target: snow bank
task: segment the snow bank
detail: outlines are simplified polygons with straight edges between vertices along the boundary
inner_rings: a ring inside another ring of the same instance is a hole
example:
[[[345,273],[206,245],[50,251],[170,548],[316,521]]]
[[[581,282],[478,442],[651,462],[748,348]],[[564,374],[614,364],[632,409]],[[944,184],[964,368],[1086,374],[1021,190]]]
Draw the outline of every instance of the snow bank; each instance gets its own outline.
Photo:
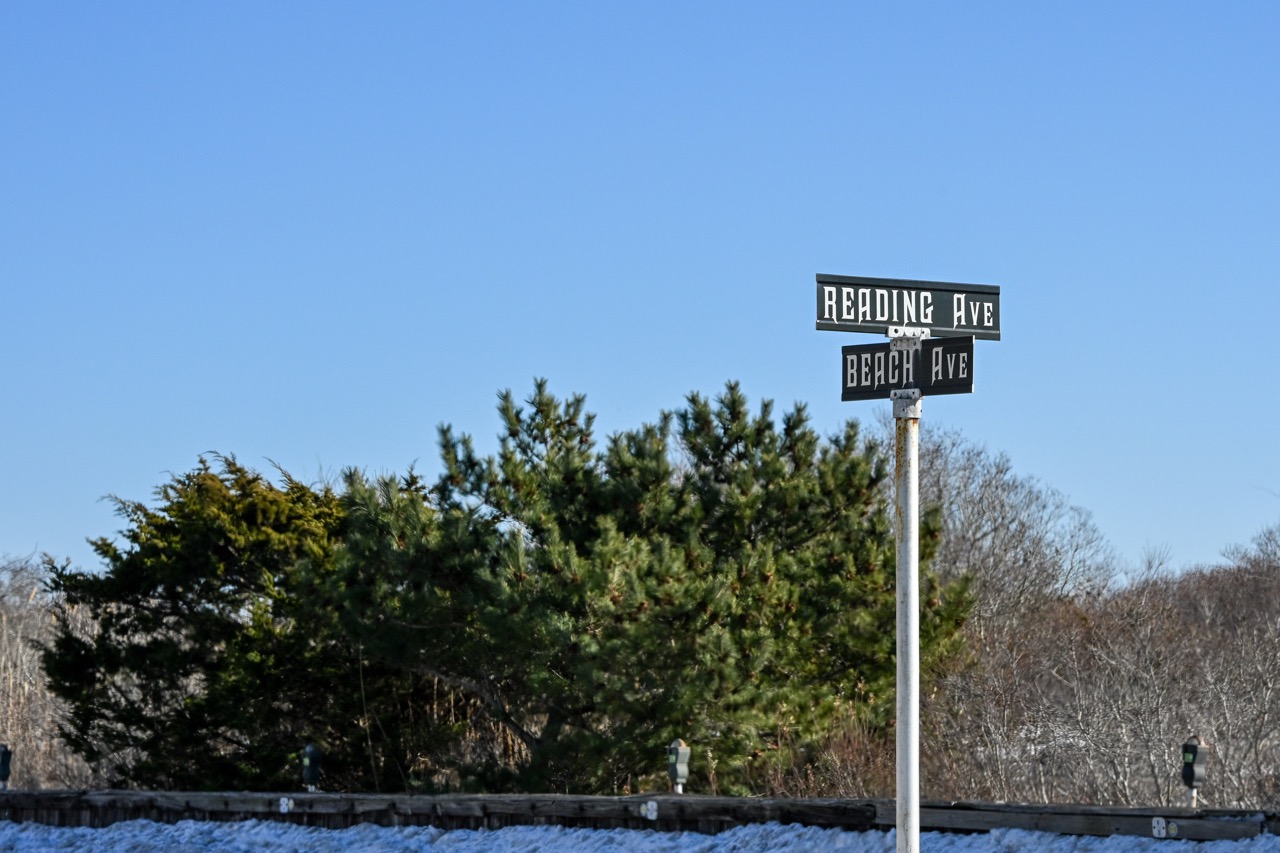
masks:
[[[30,823],[0,822],[0,851],[7,853],[211,853],[395,853],[426,850],[453,853],[671,853],[729,853],[832,851],[851,853],[895,853],[894,832],[851,832],[793,825],[768,824],[738,828],[716,835],[628,830],[592,830],[557,827],[515,827],[492,831],[444,830],[428,827],[386,828],[366,824],[340,831],[261,821],[230,823],[184,821],[174,824],[130,820],[101,829],[59,828]],[[1104,838],[1064,836],[1018,830],[997,830],[987,834],[965,835],[922,833],[920,853],[1019,853],[1025,851],[1064,853],[1280,853],[1280,836],[1265,836],[1245,841],[1190,842],[1128,837]]]

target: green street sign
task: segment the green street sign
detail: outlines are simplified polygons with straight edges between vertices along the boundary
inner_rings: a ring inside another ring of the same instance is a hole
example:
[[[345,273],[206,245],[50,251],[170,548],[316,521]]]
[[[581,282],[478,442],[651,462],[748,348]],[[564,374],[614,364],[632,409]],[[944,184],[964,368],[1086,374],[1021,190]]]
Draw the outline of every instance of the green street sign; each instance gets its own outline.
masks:
[[[924,397],[946,394],[969,393],[973,392],[973,368],[974,336],[924,339],[918,349],[894,348],[890,342],[842,347],[841,376],[843,401],[888,399],[895,390],[918,388]]]
[[[999,288],[991,285],[962,284],[817,274],[817,329],[886,334],[891,327],[928,328],[931,337],[972,336],[979,339],[996,340],[1000,339],[1000,313]]]

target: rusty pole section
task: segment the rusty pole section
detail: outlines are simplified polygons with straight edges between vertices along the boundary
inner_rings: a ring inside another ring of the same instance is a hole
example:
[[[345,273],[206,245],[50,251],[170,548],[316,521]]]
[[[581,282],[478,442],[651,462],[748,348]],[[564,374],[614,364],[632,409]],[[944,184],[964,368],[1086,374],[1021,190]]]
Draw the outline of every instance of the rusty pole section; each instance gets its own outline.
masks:
[[[920,711],[919,522],[919,424],[923,402],[919,388],[892,391],[895,423],[896,517],[897,540],[896,595],[897,618],[896,819],[896,853],[918,853],[920,829]],[[895,330],[890,345],[896,349],[919,350],[926,329]]]

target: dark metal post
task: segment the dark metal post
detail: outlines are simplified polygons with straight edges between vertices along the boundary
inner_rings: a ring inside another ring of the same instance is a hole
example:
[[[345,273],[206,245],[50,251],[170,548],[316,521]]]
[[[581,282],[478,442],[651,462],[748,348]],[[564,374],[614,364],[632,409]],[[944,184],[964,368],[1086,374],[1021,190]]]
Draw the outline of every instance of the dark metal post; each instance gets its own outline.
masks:
[[[316,792],[320,781],[321,763],[323,756],[322,750],[313,743],[308,743],[302,753],[302,770],[303,782],[308,792]]]
[[[1191,736],[1181,747],[1182,762],[1181,776],[1184,783],[1188,788],[1188,801],[1190,808],[1195,809],[1198,803],[1198,789],[1206,780],[1205,758],[1208,745],[1197,736]]]

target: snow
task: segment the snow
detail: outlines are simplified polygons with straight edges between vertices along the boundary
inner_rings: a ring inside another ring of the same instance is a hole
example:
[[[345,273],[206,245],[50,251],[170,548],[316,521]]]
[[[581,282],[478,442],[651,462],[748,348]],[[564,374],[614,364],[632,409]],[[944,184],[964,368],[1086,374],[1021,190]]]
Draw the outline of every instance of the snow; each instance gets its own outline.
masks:
[[[651,853],[754,853],[758,851],[846,851],[850,853],[895,853],[894,832],[854,832],[774,823],[741,827],[715,835],[627,830],[592,830],[557,827],[515,827],[497,830],[443,830],[430,827],[386,828],[367,824],[338,831],[263,821],[231,823],[186,821],[170,824],[141,820],[118,823],[102,829],[60,828],[31,823],[0,822],[0,852],[21,853],[60,851],[71,853],[368,853],[411,851],[446,851],[450,853],[589,853],[604,851]],[[1052,853],[1178,853],[1280,853],[1280,836],[1264,835],[1250,840],[1195,842],[1132,837],[1103,838],[1066,836],[1002,828],[986,834],[963,835],[922,832],[920,853],[1017,853],[1024,850]]]

